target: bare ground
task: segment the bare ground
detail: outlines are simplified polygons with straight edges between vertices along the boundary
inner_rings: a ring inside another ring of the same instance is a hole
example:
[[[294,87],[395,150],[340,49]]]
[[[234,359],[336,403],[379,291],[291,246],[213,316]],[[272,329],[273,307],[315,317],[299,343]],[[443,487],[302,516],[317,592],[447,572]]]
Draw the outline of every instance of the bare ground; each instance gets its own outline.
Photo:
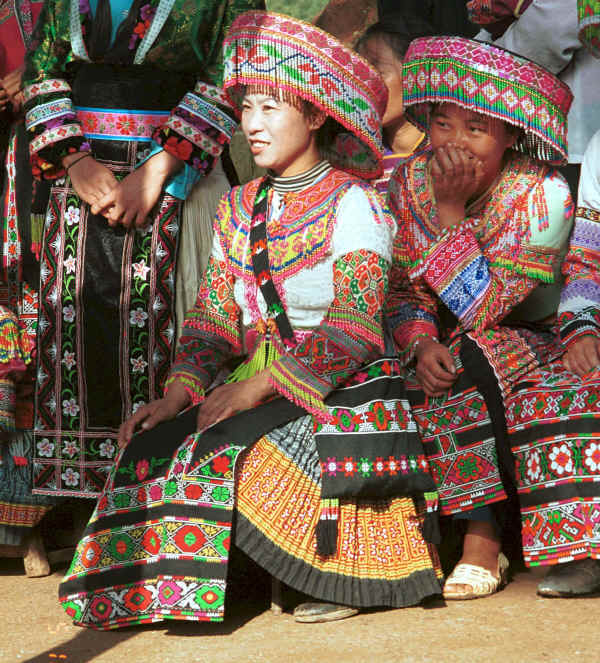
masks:
[[[268,610],[266,600],[237,598],[224,624],[167,623],[112,632],[97,632],[73,626],[56,601],[57,587],[64,569],[58,569],[49,577],[38,579],[26,579],[19,560],[0,560],[0,662],[5,663],[86,663],[91,660],[100,663],[195,663],[312,662],[343,663],[433,662],[437,663],[480,662],[593,662],[599,660],[597,617],[600,606],[596,598],[573,600],[538,598],[534,591],[540,572],[519,572],[505,590],[487,599],[467,602],[439,603],[427,607],[367,612],[347,620],[328,624],[296,624],[289,612],[277,617]]]

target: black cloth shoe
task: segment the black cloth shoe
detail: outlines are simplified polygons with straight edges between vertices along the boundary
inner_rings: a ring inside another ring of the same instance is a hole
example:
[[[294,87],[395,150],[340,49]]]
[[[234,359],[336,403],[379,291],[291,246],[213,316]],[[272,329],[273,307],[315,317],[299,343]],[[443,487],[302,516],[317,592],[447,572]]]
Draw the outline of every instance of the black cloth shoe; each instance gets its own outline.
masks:
[[[328,622],[347,618],[357,614],[360,611],[356,608],[330,603],[310,602],[298,605],[293,612],[294,618],[296,622],[311,623]]]
[[[537,588],[538,595],[546,597],[562,597],[566,598],[585,595],[600,592],[600,561],[589,558],[584,559],[554,566],[540,582]]]

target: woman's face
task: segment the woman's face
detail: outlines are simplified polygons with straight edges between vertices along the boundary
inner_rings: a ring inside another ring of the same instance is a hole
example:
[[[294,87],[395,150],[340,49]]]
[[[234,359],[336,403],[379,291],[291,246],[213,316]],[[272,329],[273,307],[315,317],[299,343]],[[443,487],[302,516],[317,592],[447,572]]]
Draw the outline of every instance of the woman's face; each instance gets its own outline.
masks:
[[[467,154],[480,160],[483,166],[484,175],[478,193],[485,191],[492,184],[503,167],[503,158],[505,151],[513,145],[516,139],[516,133],[510,130],[507,124],[501,120],[472,111],[451,103],[443,103],[433,107],[430,130],[430,140],[433,150],[446,145],[451,144],[464,150]]]
[[[388,101],[382,121],[384,127],[399,120],[403,115],[402,60],[397,57],[392,49],[380,35],[374,35],[362,46],[360,54],[380,73],[388,89]]]
[[[242,105],[241,127],[248,141],[251,152],[257,165],[271,171],[280,176],[290,176],[299,174],[311,168],[320,158],[316,142],[316,131],[326,118],[322,113],[309,117],[290,105],[266,94],[250,93],[245,95]]]

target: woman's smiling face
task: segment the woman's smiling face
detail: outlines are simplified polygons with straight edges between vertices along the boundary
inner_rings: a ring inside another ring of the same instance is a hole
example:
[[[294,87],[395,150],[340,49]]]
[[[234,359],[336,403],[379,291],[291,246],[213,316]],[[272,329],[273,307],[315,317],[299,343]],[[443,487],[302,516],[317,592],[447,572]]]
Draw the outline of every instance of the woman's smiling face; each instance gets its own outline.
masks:
[[[432,111],[430,131],[430,141],[433,149],[450,144],[464,150],[467,154],[480,160],[483,167],[483,178],[476,195],[482,194],[492,184],[502,168],[504,155],[507,149],[513,146],[517,136],[505,122],[464,108],[456,104],[450,103],[442,103],[435,106]]]
[[[304,113],[291,105],[267,94],[250,92],[245,95],[242,104],[241,126],[250,147],[251,152],[257,165],[273,172],[279,176],[292,176],[306,171],[319,161],[319,153],[316,142],[316,132],[326,119],[324,113],[316,112],[312,114]]]

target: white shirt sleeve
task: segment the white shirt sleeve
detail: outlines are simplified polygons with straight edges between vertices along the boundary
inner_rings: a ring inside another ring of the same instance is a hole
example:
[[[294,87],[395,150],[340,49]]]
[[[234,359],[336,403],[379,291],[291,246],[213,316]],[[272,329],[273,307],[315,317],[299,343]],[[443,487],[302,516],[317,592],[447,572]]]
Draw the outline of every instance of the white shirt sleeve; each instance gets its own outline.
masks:
[[[554,170],[542,183],[547,211],[547,218],[541,218],[541,211],[537,203],[535,190],[530,193],[528,203],[529,209],[531,238],[529,242],[531,246],[548,248],[556,250],[562,253],[566,251],[573,218],[572,211],[572,200],[568,185],[562,176]]]
[[[578,38],[578,17],[576,0],[534,0],[526,10],[505,32],[501,37],[493,43],[521,55],[545,67],[555,74],[560,73],[570,62],[574,54],[582,45]]]
[[[374,252],[391,263],[393,242],[396,226],[389,213],[384,206],[382,200],[375,191],[368,194],[359,186],[352,186],[339,202],[335,228],[332,239],[332,255],[335,260],[345,254],[362,249]]]
[[[600,211],[600,130],[592,138],[586,150],[582,165],[578,196],[578,206]]]

